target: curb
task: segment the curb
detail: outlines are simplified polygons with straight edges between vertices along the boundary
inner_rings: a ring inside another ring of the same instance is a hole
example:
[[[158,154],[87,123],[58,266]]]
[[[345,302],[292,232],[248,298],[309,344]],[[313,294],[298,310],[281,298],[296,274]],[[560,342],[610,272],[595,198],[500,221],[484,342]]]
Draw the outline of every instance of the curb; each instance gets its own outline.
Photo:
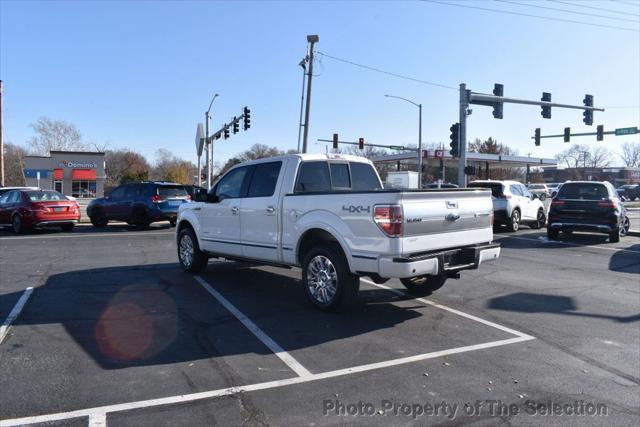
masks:
[[[628,235],[633,236],[640,236],[640,230],[629,230],[628,233]]]

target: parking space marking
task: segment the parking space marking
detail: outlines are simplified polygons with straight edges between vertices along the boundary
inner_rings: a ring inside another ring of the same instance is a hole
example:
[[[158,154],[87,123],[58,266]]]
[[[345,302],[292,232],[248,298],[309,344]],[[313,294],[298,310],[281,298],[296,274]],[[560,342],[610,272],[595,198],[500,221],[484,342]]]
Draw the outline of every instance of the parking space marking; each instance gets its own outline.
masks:
[[[0,327],[0,344],[2,343],[8,332],[12,323],[19,315],[33,292],[33,287],[27,287],[24,292],[15,305],[11,311],[8,316]]]
[[[60,421],[68,419],[88,417],[90,426],[101,426],[106,425],[106,415],[110,413],[121,412],[160,406],[179,404],[248,392],[275,388],[344,376],[451,355],[480,350],[533,340],[535,337],[523,333],[443,305],[419,297],[415,300],[500,330],[516,336],[516,337],[416,355],[320,373],[312,374],[303,367],[217,291],[210,286],[202,277],[196,276],[198,282],[275,353],[286,354],[307,373],[291,378],[208,391],[97,407],[58,413],[10,419],[0,420],[0,427]],[[402,291],[377,284],[365,279],[360,279],[366,282],[385,290],[407,296]]]
[[[148,236],[149,235],[163,235],[174,234],[174,231],[155,231],[151,232],[99,232],[95,233],[69,234],[59,235],[51,234],[32,236],[18,236],[0,237],[0,242],[4,241],[15,240],[47,239],[77,238],[92,237],[104,237],[140,235]]]
[[[232,304],[216,290],[203,279],[199,276],[195,276],[196,280],[220,303],[230,312],[266,346],[279,358],[300,377],[308,377],[312,374],[270,337],[264,332],[252,321]]]
[[[536,339],[534,337],[504,326],[449,307],[423,298],[417,298],[411,297],[411,298],[424,304],[432,306],[469,319],[486,325],[522,338],[531,339]],[[405,292],[381,284],[377,284],[370,280],[361,278],[360,280],[379,288],[384,289],[399,295],[408,296]]]
[[[518,239],[521,240],[534,241],[543,244],[560,244],[568,246],[576,247],[580,247],[600,249],[619,252],[618,251],[633,253],[636,253],[640,254],[640,251],[622,248],[617,248],[601,246],[593,245],[583,245],[571,242],[560,241],[550,240],[541,240],[538,238],[530,238],[518,236],[505,236],[504,238]]]

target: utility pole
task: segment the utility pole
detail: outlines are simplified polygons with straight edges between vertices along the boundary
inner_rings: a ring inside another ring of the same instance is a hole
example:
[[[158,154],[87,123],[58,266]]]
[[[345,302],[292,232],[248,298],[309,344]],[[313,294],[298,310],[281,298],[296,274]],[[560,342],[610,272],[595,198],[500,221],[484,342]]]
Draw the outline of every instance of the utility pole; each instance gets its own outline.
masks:
[[[3,111],[3,83],[0,79],[0,187],[5,187],[5,173],[4,162],[5,158],[4,153],[3,127],[2,121]]]
[[[304,100],[304,93],[306,78],[306,62],[307,58],[305,57],[300,61],[299,66],[303,69],[302,80],[302,84],[301,97],[299,121],[298,134],[297,148],[297,152],[300,153],[301,133],[303,124],[302,123],[303,116]]]
[[[419,109],[419,132],[418,155],[418,161],[419,189],[423,188],[423,162],[422,139],[422,105],[421,103],[418,105]]]
[[[309,122],[311,99],[312,81],[313,71],[314,51],[314,47],[315,43],[319,41],[319,35],[308,35],[307,40],[309,44],[309,63],[307,77],[307,95],[305,113],[305,119],[303,141],[303,153],[307,153],[308,146],[307,142],[308,140]]]
[[[466,88],[466,83],[461,83],[459,87],[460,88],[459,125],[459,148],[458,183],[460,188],[466,188],[466,175],[464,170],[467,165],[466,153],[467,149],[466,145],[466,119],[468,114],[469,100],[469,92]]]

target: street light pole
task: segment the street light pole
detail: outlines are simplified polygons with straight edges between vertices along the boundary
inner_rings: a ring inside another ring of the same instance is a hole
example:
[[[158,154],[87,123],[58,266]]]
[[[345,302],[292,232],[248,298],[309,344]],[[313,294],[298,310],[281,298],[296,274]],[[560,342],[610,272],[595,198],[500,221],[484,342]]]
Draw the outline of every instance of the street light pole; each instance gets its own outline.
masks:
[[[300,148],[302,125],[303,112],[304,102],[304,94],[306,75],[306,62],[305,62],[307,58],[302,59],[299,64],[303,70],[302,79],[302,88],[301,95],[300,112],[298,132],[297,152],[300,153]]]
[[[212,156],[213,152],[212,147],[214,143],[209,141],[209,134],[211,114],[210,113],[212,105],[214,101],[218,96],[217,92],[213,97],[211,101],[208,109],[205,113],[205,142],[206,156],[205,160],[207,173],[206,171],[207,190],[211,189],[212,160],[213,162]]]
[[[418,147],[418,164],[419,184],[419,188],[422,188],[422,181],[423,175],[422,170],[423,162],[422,139],[422,105],[408,99],[402,97],[391,95],[385,94],[384,96],[386,97],[399,99],[410,103],[419,108],[419,124]]]
[[[305,113],[305,119],[303,139],[303,153],[307,152],[308,145],[307,144],[308,138],[309,124],[310,108],[311,94],[313,71],[314,51],[314,47],[315,43],[319,41],[319,37],[316,35],[308,35],[307,40],[309,44],[309,64],[307,76],[308,77],[307,84],[307,95]]]

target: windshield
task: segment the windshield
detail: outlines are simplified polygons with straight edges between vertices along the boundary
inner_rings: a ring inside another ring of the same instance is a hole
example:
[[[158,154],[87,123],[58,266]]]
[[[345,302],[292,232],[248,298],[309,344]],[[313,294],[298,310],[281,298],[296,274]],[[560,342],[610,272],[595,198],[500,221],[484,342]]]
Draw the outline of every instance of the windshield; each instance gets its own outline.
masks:
[[[54,191],[48,191],[32,191],[26,192],[27,195],[32,202],[55,201],[66,201],[68,200],[65,196],[58,192]]]
[[[577,184],[564,184],[559,191],[557,198],[560,199],[589,200],[603,200],[608,198],[608,193],[606,187],[601,184]]]

